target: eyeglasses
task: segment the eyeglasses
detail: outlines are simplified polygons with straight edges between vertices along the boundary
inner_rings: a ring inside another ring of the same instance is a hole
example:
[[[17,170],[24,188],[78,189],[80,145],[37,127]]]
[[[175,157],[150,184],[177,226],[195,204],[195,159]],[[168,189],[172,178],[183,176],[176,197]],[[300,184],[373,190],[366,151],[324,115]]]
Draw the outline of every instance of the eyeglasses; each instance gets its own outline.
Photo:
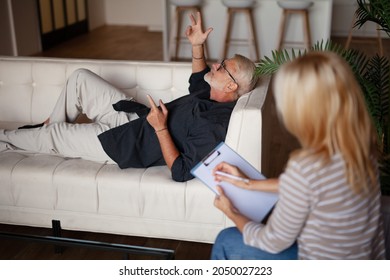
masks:
[[[225,59],[223,59],[220,64],[218,68],[217,67],[217,71],[218,71],[222,68],[226,71],[230,78],[238,85],[237,81],[236,80],[232,75],[227,69],[225,63]]]

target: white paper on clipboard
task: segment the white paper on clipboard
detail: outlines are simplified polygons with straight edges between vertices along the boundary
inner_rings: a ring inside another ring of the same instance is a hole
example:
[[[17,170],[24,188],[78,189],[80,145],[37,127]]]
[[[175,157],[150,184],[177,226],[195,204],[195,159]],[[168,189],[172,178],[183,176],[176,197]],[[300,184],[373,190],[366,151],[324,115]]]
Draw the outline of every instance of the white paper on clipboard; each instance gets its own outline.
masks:
[[[275,204],[278,198],[277,193],[253,191],[243,189],[226,182],[217,183],[214,178],[212,171],[216,165],[222,162],[226,162],[236,166],[250,178],[260,180],[265,178],[261,173],[226,144],[223,141],[200,162],[191,170],[192,174],[199,179],[215,193],[218,195],[218,192],[215,186],[220,185],[223,189],[225,194],[239,211],[243,215],[256,222],[261,222],[271,210]]]

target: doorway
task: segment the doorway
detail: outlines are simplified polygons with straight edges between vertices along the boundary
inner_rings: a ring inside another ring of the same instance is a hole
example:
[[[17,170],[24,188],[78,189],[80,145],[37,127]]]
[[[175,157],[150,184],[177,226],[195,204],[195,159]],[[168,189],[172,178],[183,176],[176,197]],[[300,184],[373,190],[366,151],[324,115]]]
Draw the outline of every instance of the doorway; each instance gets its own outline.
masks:
[[[46,50],[61,43],[77,36],[88,32],[87,0],[37,0],[40,26],[42,49]]]

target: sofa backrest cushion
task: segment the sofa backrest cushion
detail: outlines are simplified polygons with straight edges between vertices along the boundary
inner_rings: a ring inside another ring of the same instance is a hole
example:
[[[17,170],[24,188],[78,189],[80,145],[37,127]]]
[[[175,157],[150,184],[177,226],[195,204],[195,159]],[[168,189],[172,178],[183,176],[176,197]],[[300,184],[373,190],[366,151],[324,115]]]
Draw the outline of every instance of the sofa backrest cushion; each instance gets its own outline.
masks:
[[[136,98],[139,102],[147,104],[146,94],[150,94],[155,100],[162,99],[165,103],[188,93],[188,80],[191,73],[191,65],[187,63],[173,63],[95,60],[62,59],[14,57],[0,57],[0,121],[9,121],[25,123],[40,123],[48,117],[67,79],[73,71],[79,68],[86,68],[96,73],[123,91],[128,95]]]

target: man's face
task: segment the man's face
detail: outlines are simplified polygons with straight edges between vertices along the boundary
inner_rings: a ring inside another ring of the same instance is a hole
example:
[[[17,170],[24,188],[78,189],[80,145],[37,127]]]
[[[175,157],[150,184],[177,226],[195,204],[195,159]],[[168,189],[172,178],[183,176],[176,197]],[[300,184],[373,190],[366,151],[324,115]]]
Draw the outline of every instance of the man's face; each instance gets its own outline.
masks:
[[[212,89],[211,92],[210,99],[220,102],[229,102],[233,101],[237,99],[235,91],[238,85],[234,77],[236,67],[235,66],[235,62],[232,58],[228,60],[224,60],[220,63],[213,64],[210,71],[204,77],[205,81],[209,84]]]

